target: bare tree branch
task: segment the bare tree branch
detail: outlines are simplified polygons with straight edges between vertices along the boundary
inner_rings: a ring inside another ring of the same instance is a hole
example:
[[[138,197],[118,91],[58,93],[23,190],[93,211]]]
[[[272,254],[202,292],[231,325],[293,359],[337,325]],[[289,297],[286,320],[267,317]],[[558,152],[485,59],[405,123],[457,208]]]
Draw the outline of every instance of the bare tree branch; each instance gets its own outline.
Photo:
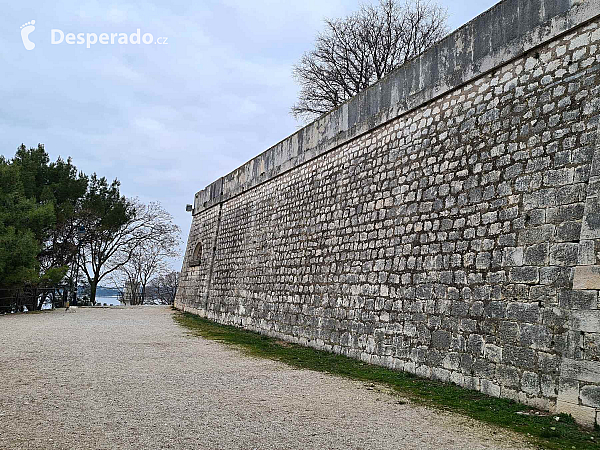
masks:
[[[154,304],[173,304],[174,302],[179,280],[179,272],[172,271],[161,275],[151,280],[146,297]]]
[[[394,0],[381,0],[378,6],[365,5],[357,12],[344,19],[332,20],[325,20],[325,30],[317,36],[314,50],[304,54],[292,71],[301,88],[298,101],[291,109],[293,116],[307,122],[333,110],[395,69],[431,46],[447,34],[447,11],[432,0],[408,0],[403,5]]]
[[[150,281],[155,277],[168,273],[170,268],[168,263],[170,259],[178,257],[178,249],[180,242],[180,230],[178,226],[172,223],[173,217],[157,203],[152,203],[146,206],[138,203],[136,208],[138,212],[136,220],[143,226],[134,230],[135,239],[121,247],[118,253],[119,257],[114,260],[106,273],[113,273],[112,278],[117,280],[122,286],[126,286],[126,300],[132,304],[144,304],[147,296],[147,287]]]
[[[81,249],[82,258],[80,266],[91,287],[91,296],[93,302],[96,287],[101,280],[108,276],[113,280],[118,279],[125,283],[139,284],[144,289],[150,279],[162,270],[166,270],[164,263],[165,259],[176,256],[176,250],[179,244],[180,228],[172,222],[172,216],[157,203],[143,204],[136,200],[120,199],[118,205],[122,204],[125,209],[124,220],[117,222],[115,226],[102,226],[101,221],[105,217],[90,213],[84,244]],[[143,304],[143,289],[140,300]]]

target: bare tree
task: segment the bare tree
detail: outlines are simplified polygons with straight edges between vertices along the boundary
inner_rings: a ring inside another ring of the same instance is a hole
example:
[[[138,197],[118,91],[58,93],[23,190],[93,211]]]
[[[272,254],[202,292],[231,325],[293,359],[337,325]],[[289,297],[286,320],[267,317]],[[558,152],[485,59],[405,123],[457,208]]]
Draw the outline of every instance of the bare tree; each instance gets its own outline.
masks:
[[[148,284],[153,278],[162,276],[170,272],[169,260],[178,256],[178,249],[180,242],[179,238],[180,230],[178,226],[171,224],[171,226],[165,228],[164,233],[156,239],[146,241],[135,250],[131,258],[126,264],[121,267],[120,271],[124,280],[129,284],[129,292],[131,304],[145,304],[147,297],[147,290]]]
[[[179,234],[179,227],[172,223],[172,216],[157,203],[152,203],[145,205],[136,200],[128,200],[121,198],[116,202],[111,202],[110,208],[114,208],[113,203],[117,204],[118,210],[114,221],[110,220],[110,215],[114,213],[109,209],[106,215],[99,215],[97,210],[103,208],[90,208],[90,213],[86,222],[86,234],[81,250],[82,257],[79,265],[91,288],[90,299],[94,302],[97,287],[100,281],[106,277],[122,271],[133,273],[135,265],[131,262],[144,253],[144,250],[155,245],[160,247],[169,243],[177,242],[178,237],[170,240],[174,236]]]
[[[154,303],[172,305],[174,302],[179,280],[179,272],[172,271],[159,276],[151,280],[148,292],[148,297],[150,297]]]
[[[379,6],[363,5],[358,12],[344,19],[325,20],[325,30],[317,36],[315,48],[311,51],[304,54],[298,64],[294,66],[293,75],[301,87],[298,101],[292,108],[292,114],[298,119],[309,121],[329,112],[385,76],[396,68],[424,51],[445,36],[448,31],[446,10],[431,0],[408,0],[403,5],[394,0],[380,0]]]
[[[123,299],[133,305],[144,304],[147,297],[147,288],[151,279],[167,273],[171,270],[168,261],[179,256],[178,251],[180,243],[180,228],[172,223],[173,217],[157,203],[152,203],[146,207],[144,216],[151,219],[154,223],[153,227],[156,232],[151,238],[142,240],[131,252],[126,261],[111,275],[112,285],[124,287]]]

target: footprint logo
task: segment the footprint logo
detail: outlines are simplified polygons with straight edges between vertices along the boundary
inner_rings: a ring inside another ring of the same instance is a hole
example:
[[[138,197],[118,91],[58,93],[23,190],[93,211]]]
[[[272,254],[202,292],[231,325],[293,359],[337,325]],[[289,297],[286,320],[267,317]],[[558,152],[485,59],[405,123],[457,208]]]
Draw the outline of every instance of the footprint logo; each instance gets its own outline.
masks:
[[[31,20],[31,21],[26,23],[21,26],[21,34],[22,40],[26,50],[31,50],[35,48],[35,44],[29,40],[29,36],[35,29],[35,20]]]

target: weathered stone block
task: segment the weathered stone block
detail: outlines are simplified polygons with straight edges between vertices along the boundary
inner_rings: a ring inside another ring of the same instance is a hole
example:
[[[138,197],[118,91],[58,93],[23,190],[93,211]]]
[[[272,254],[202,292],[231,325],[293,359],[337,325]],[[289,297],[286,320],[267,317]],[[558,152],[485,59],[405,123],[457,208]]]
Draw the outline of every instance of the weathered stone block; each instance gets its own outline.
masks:
[[[511,320],[515,320],[520,322],[531,323],[535,323],[539,321],[540,313],[540,309],[538,305],[534,303],[527,303],[516,302],[508,304],[507,309],[506,318]]]
[[[594,426],[597,422],[596,421],[597,417],[595,408],[561,401],[562,400],[558,400],[556,408],[559,412],[571,415],[577,422],[590,427]]]
[[[596,239],[600,238],[600,197],[589,197],[586,202],[585,211],[585,217],[583,217],[581,233],[581,239]]]
[[[594,266],[591,265],[587,266],[577,266],[575,269],[573,283],[573,289],[600,289],[600,266]]]
[[[558,299],[557,288],[550,286],[536,285],[531,287],[530,292],[529,299],[533,302],[542,302],[543,306],[554,305],[558,303]]]
[[[532,266],[527,266],[525,267],[514,267],[510,269],[509,274],[509,281],[516,283],[521,283],[534,284],[539,282],[539,268]]]
[[[489,380],[483,379],[481,379],[481,392],[487,395],[489,395],[495,397],[500,397],[500,393],[501,389],[499,385]]]
[[[595,240],[580,240],[579,245],[579,249],[578,266],[586,266],[595,265],[597,261],[597,258],[595,250]]]
[[[513,266],[522,266],[524,261],[523,256],[524,258],[524,252],[523,247],[505,247],[503,250],[503,265],[508,267]]]
[[[524,369],[535,370],[537,367],[537,354],[534,350],[527,348],[509,345],[503,347],[503,363],[509,365],[516,366]]]
[[[517,402],[519,401],[519,394],[518,390],[513,389],[503,386],[501,386],[501,393],[500,397],[509,399],[514,401]]]
[[[514,388],[518,388],[519,386],[521,375],[521,371],[513,366],[501,364],[496,365],[496,377],[501,385],[510,387]]]
[[[549,285],[557,287],[570,287],[572,280],[572,273],[575,269],[568,267],[540,267],[540,283],[545,285]]]
[[[485,344],[484,349],[484,357],[492,362],[497,363],[501,363],[502,361],[502,348],[497,346],[493,344]]]
[[[559,224],[568,221],[577,221],[582,219],[584,215],[585,205],[584,203],[572,203],[574,204],[563,205],[556,207],[548,208],[547,215],[547,221],[550,223],[554,223]]]
[[[497,301],[491,301],[484,308],[485,313],[485,317],[498,319],[499,318],[501,319],[506,317],[506,312],[507,306],[505,302]]]
[[[540,380],[540,385],[541,395],[547,398],[555,398],[558,394],[558,378],[551,376],[552,375],[542,374]]]
[[[479,391],[481,389],[480,386],[480,380],[478,377],[466,376],[465,374],[464,378],[464,382],[463,386],[468,389],[475,390]]]
[[[450,382],[455,384],[459,386],[464,386],[464,375],[459,372],[454,371],[456,372],[451,372],[450,377]]]
[[[577,405],[579,402],[579,381],[573,379],[563,378],[561,377],[559,380],[558,397],[558,401],[570,403]]]
[[[594,310],[590,311],[584,310],[577,310],[572,312],[571,317],[570,328],[577,331],[593,333],[598,333],[600,330],[600,310]]]
[[[576,380],[589,383],[597,383],[600,378],[600,362],[596,361],[591,361],[575,360],[567,358],[564,358],[561,367],[561,372],[560,374],[561,378]]]
[[[589,290],[584,291],[582,290],[562,290],[559,294],[559,305],[564,308],[580,310],[581,309],[585,310],[598,309],[598,292]]]
[[[484,346],[484,340],[482,336],[475,334],[470,334],[467,343],[467,348],[470,353],[477,356],[482,355]]]
[[[596,385],[588,385],[581,387],[580,394],[581,401],[583,405],[592,407],[596,408],[600,408],[600,386]]]
[[[539,395],[540,388],[539,381],[539,377],[537,373],[530,372],[524,371],[522,376],[521,383],[521,390],[526,393],[531,395],[535,395],[535,396]]]
[[[577,263],[579,251],[579,243],[561,243],[559,244],[555,244],[550,246],[550,265],[559,266],[575,266]]]
[[[540,266],[548,264],[549,254],[549,243],[540,243],[540,244],[529,246],[525,249],[524,255],[523,262],[526,266]]]
[[[520,231],[518,237],[518,241],[520,245],[529,245],[547,242],[550,241],[554,234],[555,226],[550,224],[546,224],[538,227],[534,227]]]
[[[585,334],[584,345],[584,355],[586,360],[600,362],[600,332],[589,332]]]
[[[438,380],[444,382],[449,382],[450,380],[450,371],[447,370],[442,368],[436,367],[435,367],[431,369],[431,377],[436,380]]]
[[[502,321],[500,325],[499,335],[500,337],[500,341],[502,344],[509,343],[518,343],[520,336],[520,330],[519,326],[516,322]]]
[[[552,339],[552,335],[546,326],[542,325],[523,323],[520,328],[520,345],[537,349],[546,350],[550,349]]]
[[[556,230],[556,234],[555,239],[557,242],[561,242],[578,241],[581,233],[581,222],[573,221],[568,221],[557,225]]]

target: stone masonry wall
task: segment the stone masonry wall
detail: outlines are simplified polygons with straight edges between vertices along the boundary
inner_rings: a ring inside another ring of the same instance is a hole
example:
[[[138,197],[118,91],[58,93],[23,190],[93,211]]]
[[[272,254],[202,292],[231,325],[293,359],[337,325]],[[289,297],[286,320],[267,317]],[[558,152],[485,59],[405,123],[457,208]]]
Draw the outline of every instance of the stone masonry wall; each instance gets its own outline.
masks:
[[[206,303],[209,284],[209,278],[213,261],[215,240],[218,227],[220,211],[220,205],[203,213],[201,220],[194,220],[191,227],[186,250],[186,270],[182,270],[179,282],[178,293],[179,298],[185,298],[191,306],[199,305],[202,302]],[[194,251],[198,245],[200,246],[199,259],[192,262]]]
[[[597,15],[517,57],[318,156],[205,208],[195,208],[176,306],[222,323],[233,324],[292,341],[527,403],[545,409],[570,413],[582,423],[594,424],[600,404],[600,205],[598,201],[600,178],[600,22]],[[202,244],[202,257],[189,266],[196,244]]]

